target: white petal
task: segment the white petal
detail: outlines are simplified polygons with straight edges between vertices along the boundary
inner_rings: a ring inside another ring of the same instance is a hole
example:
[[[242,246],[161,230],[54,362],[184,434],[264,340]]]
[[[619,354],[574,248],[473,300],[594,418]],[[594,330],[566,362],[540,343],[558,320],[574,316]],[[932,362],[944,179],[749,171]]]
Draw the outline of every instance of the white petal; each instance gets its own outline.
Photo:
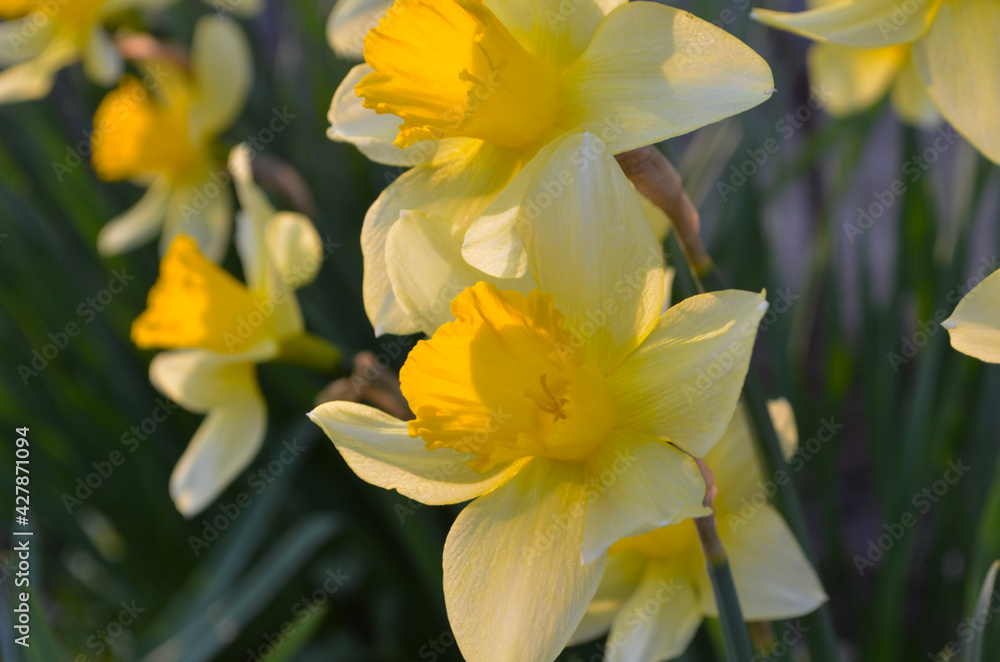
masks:
[[[204,255],[212,261],[221,262],[228,248],[232,225],[232,201],[229,191],[207,179],[197,184],[185,186],[179,189],[174,189],[167,204],[166,217],[160,244],[162,254],[178,234],[186,234],[195,239]]]
[[[257,454],[265,436],[267,415],[265,402],[258,389],[255,382],[248,385],[241,395],[212,410],[198,429],[172,473],[170,480],[170,493],[178,510],[186,517],[192,517],[206,508],[250,463]],[[253,365],[243,364],[252,370]]]
[[[877,48],[912,42],[923,34],[934,19],[941,0],[926,0],[903,6],[898,0],[855,0],[824,3],[822,7],[799,13],[787,13],[754,8],[751,17],[763,23],[820,41],[827,41],[862,48]]]
[[[0,21],[0,65],[9,65],[27,61],[41,54],[50,43],[52,38],[52,32],[51,21],[47,21],[39,27],[33,19],[33,14],[19,19]]]
[[[380,114],[362,105],[362,100],[353,90],[362,77],[373,71],[366,63],[353,67],[336,90],[328,115],[331,126],[328,132],[328,138],[353,144],[367,157],[375,162],[404,167],[430,163],[434,156],[457,140],[431,141],[420,141],[403,150],[394,144],[402,119],[392,114]]]
[[[106,224],[100,232],[97,238],[98,251],[104,256],[111,256],[123,253],[152,240],[162,228],[172,190],[171,182],[165,177],[159,177],[154,180],[140,200],[130,208]]]
[[[393,489],[410,498],[431,505],[460,503],[477,497],[507,482],[519,471],[524,462],[519,461],[483,474],[473,471],[466,463],[475,457],[445,448],[427,450],[422,439],[410,437],[407,423],[371,407],[355,403],[338,401],[322,404],[309,414],[310,419],[322,428],[354,472],[365,481],[386,489]]]
[[[664,289],[662,251],[654,236],[637,192],[633,189],[612,155],[589,133],[568,138],[557,149],[529,187],[517,224],[538,288],[553,295],[557,308],[565,315],[574,350],[581,349],[592,368],[606,374],[631,352],[654,327],[662,305]]]
[[[191,50],[191,64],[197,89],[197,98],[191,109],[191,132],[193,137],[199,138],[207,134],[216,134],[229,127],[241,112],[252,84],[253,69],[250,46],[241,28],[234,21],[218,16],[205,16],[196,23]]]
[[[337,56],[348,59],[361,59],[364,46],[364,38],[371,29],[377,26],[380,19],[393,4],[393,0],[338,0],[328,19],[327,26],[327,39]]]
[[[7,103],[39,99],[47,95],[51,90],[55,77],[59,70],[77,60],[78,52],[75,47],[62,40],[53,41],[40,55],[35,58],[0,71],[0,103]]]
[[[705,482],[695,461],[689,456],[655,437],[627,430],[615,430],[587,461],[586,474],[588,503],[582,545],[585,563],[597,558],[619,539],[639,535],[689,518],[709,515],[711,510],[703,506]]]
[[[116,46],[100,26],[95,26],[82,56],[84,70],[87,76],[96,83],[103,86],[113,86],[124,70],[124,62]]]
[[[323,259],[323,245],[318,233],[310,219],[302,214],[291,212],[278,212],[266,226],[266,244],[271,261],[287,286],[292,289],[296,289],[312,282],[316,278]]]
[[[509,483],[477,499],[462,511],[449,533],[444,550],[444,590],[449,619],[463,657],[470,662],[552,662],[573,634],[598,586],[605,565],[606,555],[587,565],[580,562],[580,544],[584,515],[584,496],[581,465],[534,458]]]

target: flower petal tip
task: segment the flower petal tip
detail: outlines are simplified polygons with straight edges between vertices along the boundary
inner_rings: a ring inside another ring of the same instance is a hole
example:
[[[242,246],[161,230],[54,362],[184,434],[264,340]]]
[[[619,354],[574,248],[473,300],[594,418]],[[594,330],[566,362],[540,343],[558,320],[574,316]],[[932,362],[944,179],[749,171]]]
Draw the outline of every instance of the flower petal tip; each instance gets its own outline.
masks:
[[[946,329],[952,330],[957,328],[957,323],[953,321],[953,320],[949,318],[942,322],[941,321],[941,326]]]
[[[765,313],[768,309],[769,307],[769,303],[765,300],[763,300],[758,304],[757,308],[761,313]]]
[[[777,92],[777,89],[772,87],[766,90],[765,91],[765,95],[768,97],[772,96],[773,94]]]

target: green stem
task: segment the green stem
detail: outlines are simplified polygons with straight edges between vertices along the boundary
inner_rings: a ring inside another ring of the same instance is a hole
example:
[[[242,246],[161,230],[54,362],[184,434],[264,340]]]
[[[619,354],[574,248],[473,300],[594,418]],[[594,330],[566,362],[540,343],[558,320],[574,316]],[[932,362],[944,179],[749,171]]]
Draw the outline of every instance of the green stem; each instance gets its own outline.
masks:
[[[694,520],[706,561],[706,566],[712,585],[719,616],[727,658],[731,662],[750,662],[754,656],[748,632],[742,613],[736,589],[727,557],[718,536],[714,513]]]
[[[304,333],[290,337],[282,342],[278,355],[275,359],[275,362],[301,366],[323,373],[329,373],[334,374],[342,372],[343,355],[337,347],[325,340],[305,331]]]

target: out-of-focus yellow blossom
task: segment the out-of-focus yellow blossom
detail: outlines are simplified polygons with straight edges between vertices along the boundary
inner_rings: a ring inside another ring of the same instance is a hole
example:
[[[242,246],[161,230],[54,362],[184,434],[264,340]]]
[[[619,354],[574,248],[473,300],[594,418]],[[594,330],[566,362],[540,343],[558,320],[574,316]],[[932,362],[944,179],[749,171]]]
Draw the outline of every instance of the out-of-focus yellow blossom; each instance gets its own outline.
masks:
[[[977,285],[959,302],[951,316],[942,323],[943,328],[948,329],[952,345],[956,350],[989,363],[1000,363],[1000,271],[996,271],[987,277]]]
[[[108,181],[130,180],[149,188],[138,203],[105,226],[98,238],[98,249],[106,256],[127,251],[161,234],[161,249],[165,250],[179,233],[195,238],[202,253],[217,262],[224,256],[231,233],[232,203],[228,187],[229,177],[217,155],[217,136],[231,125],[241,111],[252,81],[251,54],[246,38],[236,23],[209,15],[196,24],[191,51],[190,72],[170,61],[145,62],[147,74],[142,80],[127,74],[117,87],[101,101],[94,118],[92,161],[99,178]]]
[[[325,430],[349,465],[364,480],[430,505],[474,501],[462,511],[448,535],[444,551],[444,594],[449,617],[461,652],[469,662],[551,662],[573,634],[598,586],[609,547],[614,541],[707,512],[702,503],[705,486],[692,455],[703,456],[722,435],[736,405],[760,319],[767,306],[763,294],[730,290],[691,298],[661,313],[665,277],[659,248],[638,198],[612,156],[605,154],[582,173],[574,193],[555,197],[543,218],[522,214],[517,219],[533,278],[504,291],[488,279],[462,291],[450,304],[454,318],[413,348],[400,373],[401,389],[416,417],[408,423],[356,403],[334,402],[319,406],[310,417]],[[590,145],[590,135],[568,139],[543,165],[524,191],[533,196],[564,169],[568,153]]]
[[[769,67],[756,53],[724,31],[687,13],[658,3],[615,0],[577,4],[553,0],[398,0],[364,40],[365,63],[354,68],[340,85],[330,111],[332,139],[351,142],[374,161],[413,168],[391,183],[367,213],[361,239],[365,258],[364,296],[367,312],[378,333],[412,333],[420,328],[412,319],[422,311],[407,309],[396,293],[396,281],[427,280],[418,259],[392,265],[386,249],[404,219],[421,226],[423,219],[409,212],[449,219],[448,242],[461,250],[447,250],[448,259],[463,258],[483,276],[523,277],[527,262],[513,222],[529,181],[567,135],[590,132],[602,139],[594,148],[616,154],[679,135],[755,106],[769,97],[774,85]],[[577,173],[592,159],[590,154],[573,155],[536,205],[541,208],[562,191],[575,189]],[[453,261],[437,285],[441,290],[466,268]]]
[[[719,617],[695,525],[689,520],[616,542],[611,548],[605,576],[573,640],[576,644],[608,633],[604,654],[606,662],[659,662],[680,656],[689,645],[704,617]],[[705,456],[719,490],[715,506],[719,535],[728,556],[744,617],[756,621],[782,620],[812,612],[827,599],[816,574],[781,515],[767,502],[776,485],[761,474],[744,406],[739,406],[721,441]],[[794,453],[798,437],[790,405],[783,399],[768,403],[787,457]]]
[[[889,85],[893,85],[893,103],[904,119],[918,123],[931,120],[921,88],[948,122],[990,160],[1000,163],[1000,118],[995,109],[1000,106],[1000,41],[995,38],[1000,21],[1000,4],[994,0],[928,0],[900,3],[896,0],[845,0],[829,2],[801,14],[755,9],[752,17],[766,24],[823,42],[823,49],[810,54],[810,71],[831,85],[844,108],[861,107],[880,98]]]
[[[104,30],[103,23],[109,15],[123,10],[156,8],[169,4],[175,0],[0,0],[0,66],[9,65],[0,75],[0,103],[37,99],[49,94],[58,71],[78,60],[83,60],[84,69],[89,78],[102,85],[112,85],[122,72],[123,64],[120,54]]]
[[[251,179],[248,147],[242,145],[234,149],[230,164],[242,209],[236,239],[246,279],[246,285],[205,257],[194,240],[183,234],[177,235],[162,258],[159,278],[149,293],[147,309],[133,323],[132,338],[139,347],[171,349],[154,357],[149,376],[155,387],[190,411],[208,414],[172,473],[169,491],[179,511],[189,517],[201,511],[244,469],[257,453],[266,433],[266,407],[257,382],[255,364],[268,361],[297,360],[310,351],[310,358],[333,364],[340,359],[333,350],[306,333],[294,289],[313,280],[321,262],[321,242],[311,222],[301,214],[275,211]]]

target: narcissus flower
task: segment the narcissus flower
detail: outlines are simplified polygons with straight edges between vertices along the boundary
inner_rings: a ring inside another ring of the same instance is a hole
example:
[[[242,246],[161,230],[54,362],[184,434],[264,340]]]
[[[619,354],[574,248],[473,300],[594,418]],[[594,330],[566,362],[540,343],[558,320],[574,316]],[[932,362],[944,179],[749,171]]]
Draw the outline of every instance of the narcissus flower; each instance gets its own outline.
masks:
[[[179,511],[189,517],[203,510],[257,454],[266,432],[266,407],[257,383],[255,364],[270,361],[301,362],[325,371],[340,360],[335,350],[305,332],[301,313],[293,289],[313,280],[323,257],[320,240],[311,222],[302,215],[288,212],[276,213],[251,180],[248,149],[243,145],[234,150],[231,165],[243,212],[237,227],[237,244],[246,278],[245,285],[203,255],[194,240],[183,234],[176,236],[162,259],[159,278],[149,293],[147,309],[133,323],[132,338],[139,347],[172,349],[157,355],[150,366],[150,378],[155,387],[187,409],[207,415],[170,477],[170,493]]]
[[[941,324],[948,329],[952,345],[956,350],[989,363],[1000,363],[1000,271],[995,271],[972,289],[957,305],[952,315]]]
[[[449,617],[462,654],[469,661],[548,662],[556,657],[580,622],[603,573],[608,547],[618,539],[707,513],[702,503],[705,486],[693,456],[703,456],[721,436],[735,408],[760,319],[767,306],[762,293],[727,291],[697,296],[661,312],[664,289],[662,258],[638,198],[612,157],[606,155],[585,171],[578,189],[554,199],[544,218],[521,214],[518,223],[533,279],[506,290],[487,280],[463,290],[450,304],[454,318],[412,349],[400,373],[401,389],[416,417],[407,423],[357,403],[330,402],[309,415],[330,437],[345,460],[362,479],[430,505],[474,501],[462,511],[448,535],[444,551],[444,594]],[[525,190],[536,195],[565,165],[555,153]]]
[[[619,541],[612,546],[604,578],[573,640],[580,643],[608,632],[604,653],[606,662],[659,662],[680,656],[689,645],[704,617],[719,617],[695,525],[690,520]],[[727,552],[744,617],[750,620],[780,620],[803,615],[817,609],[827,598],[816,575],[791,531],[767,498],[776,490],[774,481],[761,474],[744,408],[740,406],[719,443],[704,458],[713,472],[718,491],[714,506],[720,540]],[[786,455],[794,454],[797,438],[791,406],[784,399],[768,403]]]
[[[566,3],[559,0],[398,0],[364,40],[365,63],[354,68],[341,84],[331,104],[331,138],[353,143],[371,159],[396,166],[415,166],[386,188],[367,214],[361,238],[365,259],[364,295],[367,312],[378,332],[411,333],[419,328],[397,296],[388,270],[387,245],[407,211],[451,220],[450,241],[462,250],[462,257],[482,273],[502,278],[523,275],[526,262],[511,210],[524,200],[524,188],[566,135],[590,132],[601,138],[601,149],[616,154],[679,135],[755,106],[768,98],[774,85],[769,67],[757,54],[729,34],[688,13],[653,2]],[[573,177],[580,164],[566,162],[566,174],[550,183],[551,191],[574,187]],[[402,265],[406,280],[423,278],[418,260]]]
[[[179,233],[195,238],[203,254],[218,262],[225,253],[231,233],[232,204],[227,185],[229,177],[216,154],[216,137],[235,120],[242,108],[252,81],[250,48],[240,28],[234,22],[213,16],[202,18],[196,25],[192,44],[190,72],[172,61],[146,62],[147,76],[142,80],[128,74],[100,103],[94,118],[92,163],[99,177],[107,181],[131,180],[149,189],[136,205],[108,223],[98,237],[98,248],[104,256],[125,252],[161,234],[161,248],[165,250]]]
[[[946,119],[990,160],[1000,163],[1000,121],[995,110],[1000,104],[1000,42],[995,38],[1000,21],[1000,4],[992,0],[848,0],[831,2],[802,13],[787,13],[756,9],[752,16],[762,22],[830,45],[810,55],[810,70],[841,93],[840,102],[847,109],[876,101],[893,84],[893,100],[904,119],[916,122],[928,117],[920,87]]]
[[[123,68],[122,58],[104,30],[103,23],[110,14],[129,9],[155,8],[169,4],[175,0],[0,0],[0,65],[13,65],[0,73],[0,103],[37,99],[49,94],[58,70],[82,59],[87,77],[102,85],[112,85],[121,73]]]

